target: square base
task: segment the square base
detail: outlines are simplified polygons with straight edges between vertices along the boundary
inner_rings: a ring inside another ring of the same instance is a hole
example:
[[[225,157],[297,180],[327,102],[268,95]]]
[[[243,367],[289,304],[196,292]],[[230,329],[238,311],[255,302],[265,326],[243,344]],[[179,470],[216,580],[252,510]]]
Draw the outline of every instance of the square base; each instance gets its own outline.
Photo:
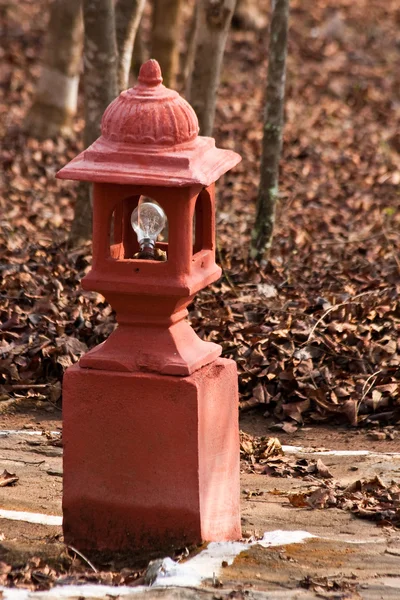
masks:
[[[219,359],[186,377],[164,376],[156,374],[112,372],[81,368],[77,364],[66,371],[63,387],[63,428],[64,460],[63,523],[65,542],[82,550],[116,550],[163,549],[211,541],[235,540],[241,537],[240,519],[238,401],[236,364],[232,360]]]

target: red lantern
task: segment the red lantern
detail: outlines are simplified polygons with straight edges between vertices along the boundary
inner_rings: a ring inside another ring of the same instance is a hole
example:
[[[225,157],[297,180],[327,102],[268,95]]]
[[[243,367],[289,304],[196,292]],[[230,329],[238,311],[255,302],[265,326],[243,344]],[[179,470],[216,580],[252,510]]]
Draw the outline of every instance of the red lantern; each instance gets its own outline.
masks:
[[[213,138],[198,136],[198,120],[192,108],[178,93],[164,87],[158,63],[152,59],[142,66],[137,86],[121,93],[103,114],[101,137],[60,171],[57,177],[93,181],[93,266],[82,282],[83,288],[101,292],[117,312],[118,327],[105,342],[90,351],[66,373],[64,383],[64,527],[66,541],[85,549],[116,549],[189,543],[214,539],[233,539],[240,536],[238,472],[237,380],[235,363],[219,358],[221,347],[199,339],[185,318],[194,294],[219,278],[221,272],[215,261],[215,180],[241,160],[235,152],[216,148]],[[168,240],[157,239],[166,223]]]

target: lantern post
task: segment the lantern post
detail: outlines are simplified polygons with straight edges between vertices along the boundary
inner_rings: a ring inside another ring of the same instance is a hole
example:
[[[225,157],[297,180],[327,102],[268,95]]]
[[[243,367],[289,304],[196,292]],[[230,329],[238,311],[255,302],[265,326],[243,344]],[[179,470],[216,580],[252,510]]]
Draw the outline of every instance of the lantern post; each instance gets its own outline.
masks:
[[[216,540],[230,540],[240,538],[238,401],[236,365],[234,361],[220,358],[221,346],[200,339],[186,320],[187,308],[196,293],[220,277],[220,269],[215,262],[215,180],[241,160],[237,153],[216,148],[213,138],[198,136],[198,121],[192,108],[178,93],[163,86],[159,64],[153,59],[142,65],[136,86],[124,92],[108,106],[102,118],[102,137],[58,172],[57,177],[93,182],[93,267],[82,282],[84,289],[100,291],[116,311],[118,326],[105,342],[89,351],[78,363],[67,370],[63,381],[64,457],[63,522],[65,541],[82,550],[128,551],[134,549],[163,549]],[[164,230],[164,242],[158,238]]]

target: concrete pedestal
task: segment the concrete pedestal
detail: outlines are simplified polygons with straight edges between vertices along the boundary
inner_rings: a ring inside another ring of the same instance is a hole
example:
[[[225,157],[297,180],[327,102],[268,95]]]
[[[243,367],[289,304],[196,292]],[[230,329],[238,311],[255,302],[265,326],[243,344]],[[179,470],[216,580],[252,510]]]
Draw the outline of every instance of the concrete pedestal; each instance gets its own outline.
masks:
[[[65,541],[81,550],[113,550],[164,549],[215,540],[235,540],[241,536],[239,505],[239,449],[237,376],[235,362],[224,359],[219,359],[186,377],[164,376],[155,374],[114,372],[72,367],[65,374],[63,392],[64,488],[63,497],[64,531]]]

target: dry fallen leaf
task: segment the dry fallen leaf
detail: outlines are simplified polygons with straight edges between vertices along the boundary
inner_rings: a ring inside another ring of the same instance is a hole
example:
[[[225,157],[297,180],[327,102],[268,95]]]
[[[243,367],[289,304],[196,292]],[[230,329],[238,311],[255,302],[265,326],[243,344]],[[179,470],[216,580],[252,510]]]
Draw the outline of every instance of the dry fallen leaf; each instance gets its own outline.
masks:
[[[332,478],[333,476],[326,465],[325,465],[321,459],[318,459],[316,464],[316,468],[319,475],[324,478]]]
[[[339,481],[330,480],[312,491],[288,496],[291,505],[302,508],[304,501],[308,507],[321,509],[334,507],[351,512],[357,517],[371,520],[380,524],[400,528],[400,485],[393,481],[387,486],[378,475],[368,480],[357,480],[345,487]]]
[[[1,475],[0,473],[0,487],[3,487],[13,485],[19,480],[19,477],[15,474],[10,473],[6,470],[5,469]]]
[[[336,497],[334,492],[332,489],[321,487],[316,490],[310,494],[307,498],[307,504],[313,508],[320,508],[331,507],[336,505]]]
[[[291,505],[297,508],[301,508],[308,507],[309,505],[306,499],[306,498],[305,494],[301,493],[295,493],[293,494],[289,494],[288,497],[289,501]]]
[[[275,438],[269,438],[261,444],[260,451],[260,457],[267,458],[283,454],[282,446],[278,438],[274,437]]]

